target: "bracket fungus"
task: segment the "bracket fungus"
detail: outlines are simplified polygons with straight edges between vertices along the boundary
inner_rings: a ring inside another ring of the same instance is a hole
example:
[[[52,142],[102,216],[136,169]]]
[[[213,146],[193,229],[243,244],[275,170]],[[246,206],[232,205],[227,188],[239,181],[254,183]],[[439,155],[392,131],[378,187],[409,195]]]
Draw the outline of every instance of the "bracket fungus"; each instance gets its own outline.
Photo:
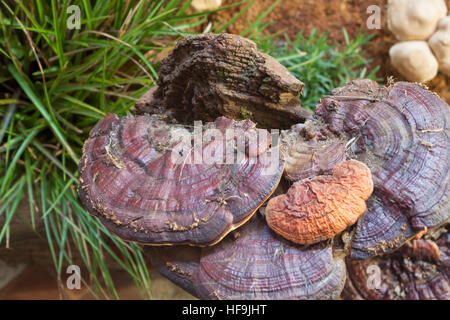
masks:
[[[332,171],[330,175],[317,176],[309,180],[305,179],[294,183],[286,194],[275,197],[269,200],[265,212],[267,222],[270,228],[287,239],[299,244],[313,244],[333,237],[355,223],[366,209],[366,201],[373,192],[373,183],[369,168],[361,162],[354,160],[340,162]]]
[[[414,240],[405,244],[395,252],[381,257],[376,257],[364,260],[355,260],[347,259],[347,268],[349,276],[342,295],[344,299],[411,300],[450,300],[450,235],[447,230],[436,241],[429,239]]]
[[[449,298],[448,233],[435,242],[427,239],[408,242],[448,223],[450,218],[449,184],[450,140],[449,136],[450,108],[443,100],[420,85],[401,82],[382,87],[372,80],[357,80],[335,90],[319,102],[313,116],[301,107],[298,97],[304,86],[273,58],[257,51],[256,44],[244,38],[228,34],[204,34],[180,40],[172,53],[162,62],[157,85],[136,102],[138,112],[147,114],[120,118],[111,114],[96,124],[85,143],[79,169],[80,178],[79,195],[84,206],[113,232],[123,239],[149,245],[144,249],[154,267],[170,280],[201,299],[333,299],[339,297],[344,286],[346,275],[344,256],[350,252],[346,266],[353,274],[350,283],[362,298],[372,297],[371,293],[363,293],[363,270],[372,262],[383,267],[382,282],[395,287],[373,293],[376,298]],[[266,129],[257,129],[254,121],[264,128],[291,129],[281,132],[281,154]],[[265,220],[254,214],[278,187],[277,196],[270,199],[264,210]],[[414,278],[418,273],[428,275],[424,282]],[[187,125],[194,120],[207,121],[204,125],[194,122],[193,128]],[[340,238],[335,236],[347,229]]]
[[[435,30],[439,20],[447,15],[447,9],[445,0],[388,0],[388,28],[396,37],[399,41],[420,40],[427,40]]]
[[[189,122],[195,120],[213,121],[217,116],[225,116],[236,120],[243,119],[250,119],[255,122],[261,127],[270,128],[287,128],[310,117],[311,113],[301,107],[299,96],[303,88],[303,83],[290,74],[287,69],[270,56],[258,51],[255,43],[240,36],[228,34],[203,34],[184,38],[178,42],[172,53],[162,61],[157,86],[153,88],[136,103],[136,109],[142,113],[156,113],[171,112],[179,122]]]
[[[239,235],[236,240],[230,235],[215,246],[204,248],[186,248],[182,246],[166,247],[146,247],[145,252],[149,257],[153,266],[166,277],[200,299],[242,299],[246,300],[261,299],[334,299],[338,297],[343,289],[346,277],[345,264],[342,257],[334,257],[331,245],[323,243],[307,247],[297,245],[286,240],[271,231],[261,217],[255,216],[239,230]]]
[[[275,189],[281,176],[283,164],[276,152],[270,153],[267,130],[257,130],[254,123],[248,120],[238,122],[222,117],[203,126],[191,135],[183,126],[169,125],[153,116],[127,116],[121,119],[114,115],[109,115],[95,126],[84,146],[82,159],[79,166],[80,182],[79,192],[81,200],[90,213],[100,218],[101,222],[123,239],[148,244],[174,244],[211,245],[218,242],[229,232],[246,222]],[[258,138],[249,146],[248,140],[239,147],[238,137]],[[227,134],[229,128],[233,134]],[[242,150],[236,155],[236,149]],[[229,164],[228,159],[234,160]]]
[[[294,145],[299,143],[303,144],[318,136],[346,142],[346,157],[363,162],[371,169],[374,186],[374,192],[367,202],[367,210],[358,221],[354,230],[351,255],[353,259],[363,259],[395,250],[418,232],[445,224],[450,218],[449,184],[450,177],[449,169],[450,141],[449,137],[450,107],[436,95],[416,84],[401,82],[381,88],[377,83],[369,80],[358,80],[334,90],[332,95],[324,97],[316,107],[314,118],[303,125],[308,128],[309,135],[299,135],[297,139],[293,139]]]

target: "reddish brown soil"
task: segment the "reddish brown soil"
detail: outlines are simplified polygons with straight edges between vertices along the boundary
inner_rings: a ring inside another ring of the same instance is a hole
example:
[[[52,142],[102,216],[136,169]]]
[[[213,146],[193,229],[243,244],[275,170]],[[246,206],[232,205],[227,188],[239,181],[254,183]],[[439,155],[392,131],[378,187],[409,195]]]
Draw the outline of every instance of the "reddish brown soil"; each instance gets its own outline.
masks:
[[[387,13],[385,0],[282,0],[280,4],[266,17],[265,21],[274,21],[275,23],[267,28],[269,33],[284,30],[293,39],[301,30],[307,36],[313,27],[322,32],[328,31],[330,35],[330,40],[341,45],[344,41],[342,30],[345,27],[350,37],[354,39],[360,28],[367,34],[374,34],[374,38],[364,48],[366,57],[374,60],[369,67],[381,66],[377,76],[384,79],[392,75],[397,80],[405,80],[391,66],[388,53],[389,49],[396,41],[387,28]],[[272,4],[274,0],[257,0],[227,31],[233,33],[239,33],[245,29],[249,22],[254,21],[257,16]],[[440,74],[427,84],[431,90],[436,92],[450,104],[450,78]],[[369,30],[365,22],[369,16],[366,11],[369,5],[377,5],[382,9],[381,18],[382,25],[380,30]],[[227,21],[245,6],[243,5],[217,13],[213,18],[216,23]],[[237,2],[232,0],[224,0],[225,5]],[[450,0],[446,0],[448,6],[450,9]]]

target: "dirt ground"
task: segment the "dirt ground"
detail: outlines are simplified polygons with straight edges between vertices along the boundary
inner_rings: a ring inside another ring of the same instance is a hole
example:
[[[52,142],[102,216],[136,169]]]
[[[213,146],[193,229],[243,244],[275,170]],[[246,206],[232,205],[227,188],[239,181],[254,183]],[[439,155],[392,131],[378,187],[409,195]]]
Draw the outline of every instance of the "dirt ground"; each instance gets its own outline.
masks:
[[[282,0],[274,10],[266,17],[266,21],[274,21],[275,23],[267,28],[267,32],[276,32],[283,29],[291,38],[295,38],[298,32],[303,31],[305,35],[309,35],[311,29],[316,28],[322,32],[328,31],[330,40],[336,43],[343,44],[344,40],[342,28],[346,28],[350,37],[354,38],[360,29],[367,34],[374,34],[372,41],[364,47],[366,58],[374,59],[369,67],[381,66],[377,76],[384,79],[392,75],[397,81],[405,79],[393,69],[389,59],[389,48],[396,42],[394,37],[387,28],[387,0]],[[264,12],[273,2],[273,0],[258,0],[226,31],[238,34],[245,29],[249,22],[254,21],[260,12]],[[450,103],[450,78],[440,74],[426,85]],[[381,9],[381,30],[369,30],[365,22],[369,16],[366,12],[369,5],[378,5]],[[228,20],[245,6],[244,5],[216,13],[211,19],[217,23],[222,23]],[[224,5],[236,3],[232,0],[225,0]],[[448,8],[450,8],[450,0],[446,0]]]

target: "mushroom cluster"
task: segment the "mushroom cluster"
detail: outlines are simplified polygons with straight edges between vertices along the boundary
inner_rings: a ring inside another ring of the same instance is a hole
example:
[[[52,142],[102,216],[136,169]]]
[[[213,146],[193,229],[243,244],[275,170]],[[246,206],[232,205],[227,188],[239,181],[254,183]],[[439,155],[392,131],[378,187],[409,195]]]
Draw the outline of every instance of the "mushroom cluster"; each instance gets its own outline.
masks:
[[[298,96],[304,86],[273,58],[258,52],[255,43],[238,36],[205,34],[184,38],[162,63],[157,86],[144,95],[135,105],[140,115],[120,117],[110,114],[93,128],[83,148],[83,156],[79,166],[80,179],[79,196],[87,210],[121,238],[142,243],[153,267],[174,283],[201,299],[334,299],[339,297],[347,280],[347,288],[358,288],[358,266],[365,267],[369,261],[390,261],[390,257],[417,256],[439,266],[431,276],[434,281],[448,277],[432,248],[447,251],[448,241],[428,238],[450,221],[449,174],[450,141],[449,136],[450,108],[444,101],[419,85],[403,82],[382,87],[370,80],[355,81],[335,90],[318,103],[313,117],[301,107]],[[441,291],[433,288],[433,295],[407,293],[410,298],[444,298],[448,296],[448,287],[444,284]],[[276,140],[278,131],[267,128],[286,128]],[[248,119],[243,119],[242,108],[248,111]],[[190,127],[190,120],[201,120],[207,123],[196,122]],[[386,297],[384,293],[371,295],[377,298]],[[410,240],[425,236],[411,245]]]
[[[400,42],[391,47],[389,52],[392,64],[408,81],[417,82],[426,82],[434,78],[440,70],[445,75],[450,75],[450,16],[446,17],[447,13],[447,8],[444,0],[388,0],[388,28]]]
[[[370,80],[357,80],[333,91],[331,96],[325,96],[316,107],[314,119],[307,121],[299,131],[296,140],[290,135],[286,143],[290,145],[313,145],[316,140],[344,142],[346,157],[363,162],[370,168],[374,185],[374,192],[367,202],[367,209],[358,221],[353,231],[350,255],[355,259],[364,259],[396,250],[412,237],[424,230],[438,227],[448,222],[450,215],[449,169],[450,145],[449,132],[450,108],[442,99],[419,85],[405,82],[400,82],[383,87]],[[312,171],[308,168],[315,166],[314,150],[309,159],[302,158],[286,162],[286,170],[290,172],[297,170],[299,176],[305,176]],[[316,145],[319,150],[324,146],[329,146],[325,142]],[[329,161],[335,163],[335,157],[331,157]],[[291,158],[296,153],[289,153]]]

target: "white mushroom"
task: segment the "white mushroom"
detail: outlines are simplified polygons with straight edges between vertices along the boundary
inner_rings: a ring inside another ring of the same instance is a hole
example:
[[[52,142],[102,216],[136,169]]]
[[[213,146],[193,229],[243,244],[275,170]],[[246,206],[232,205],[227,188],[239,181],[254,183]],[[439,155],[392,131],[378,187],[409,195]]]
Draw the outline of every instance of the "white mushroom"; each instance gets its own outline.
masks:
[[[442,19],[439,23],[437,32],[429,39],[429,44],[437,58],[439,63],[439,70],[446,75],[450,76],[450,16],[445,17],[447,18]]]
[[[418,40],[427,40],[434,32],[440,19],[444,18],[447,14],[447,9],[445,0],[388,0],[388,28],[396,37],[399,41]]]
[[[221,6],[222,2],[222,0],[194,0],[191,2],[191,6],[198,12],[208,11],[217,9]]]
[[[408,81],[417,82],[426,82],[434,78],[438,71],[438,63],[426,41],[407,41],[405,42],[400,42],[391,47],[389,52],[392,64]]]

